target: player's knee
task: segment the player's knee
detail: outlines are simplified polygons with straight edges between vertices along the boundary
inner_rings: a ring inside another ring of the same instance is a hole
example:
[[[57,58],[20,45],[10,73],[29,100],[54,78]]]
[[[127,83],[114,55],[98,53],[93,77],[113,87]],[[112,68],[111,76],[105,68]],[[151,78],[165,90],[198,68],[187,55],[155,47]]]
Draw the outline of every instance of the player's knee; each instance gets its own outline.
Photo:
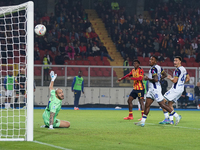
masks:
[[[65,121],[67,122],[65,124],[66,128],[69,128],[70,126],[70,122]]]

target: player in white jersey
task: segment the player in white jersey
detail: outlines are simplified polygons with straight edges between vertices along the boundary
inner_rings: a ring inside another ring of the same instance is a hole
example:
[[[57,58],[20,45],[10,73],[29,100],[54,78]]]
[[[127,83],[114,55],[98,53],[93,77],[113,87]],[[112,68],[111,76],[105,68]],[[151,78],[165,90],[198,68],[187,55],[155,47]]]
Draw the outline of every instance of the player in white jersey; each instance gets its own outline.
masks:
[[[161,93],[161,87],[160,82],[159,82],[161,78],[165,78],[167,76],[163,69],[158,65],[157,64],[157,57],[155,56],[151,56],[150,61],[149,60],[151,68],[149,71],[149,75],[144,77],[144,79],[149,81],[149,91],[147,92],[147,96],[146,100],[144,113],[141,121],[134,124],[140,126],[144,127],[146,119],[150,109],[150,106],[153,102],[155,100],[157,101],[161,108],[163,108],[169,112],[170,114],[176,118],[176,126],[179,122],[181,117],[172,109],[167,105],[165,104],[164,99]]]
[[[180,56],[176,56],[174,59],[174,65],[176,68],[174,72],[173,73],[173,79],[171,75],[168,75],[167,77],[168,79],[173,82],[171,89],[164,94],[164,101],[167,102],[168,100],[168,104],[173,110],[173,103],[176,103],[178,99],[179,99],[182,94],[184,90],[184,83],[189,81],[190,79],[190,78],[185,68],[182,66],[181,65],[182,58]],[[162,122],[159,122],[159,124],[174,124],[173,119],[173,117],[170,113],[170,118],[168,114],[168,113],[164,108],[163,111],[165,118]]]

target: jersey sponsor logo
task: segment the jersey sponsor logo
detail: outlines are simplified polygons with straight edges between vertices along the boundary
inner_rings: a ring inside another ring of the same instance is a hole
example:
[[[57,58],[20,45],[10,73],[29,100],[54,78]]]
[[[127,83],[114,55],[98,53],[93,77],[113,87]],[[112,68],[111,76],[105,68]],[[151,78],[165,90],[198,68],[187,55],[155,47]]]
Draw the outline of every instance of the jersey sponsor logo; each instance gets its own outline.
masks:
[[[52,109],[55,109],[55,105],[54,105]]]

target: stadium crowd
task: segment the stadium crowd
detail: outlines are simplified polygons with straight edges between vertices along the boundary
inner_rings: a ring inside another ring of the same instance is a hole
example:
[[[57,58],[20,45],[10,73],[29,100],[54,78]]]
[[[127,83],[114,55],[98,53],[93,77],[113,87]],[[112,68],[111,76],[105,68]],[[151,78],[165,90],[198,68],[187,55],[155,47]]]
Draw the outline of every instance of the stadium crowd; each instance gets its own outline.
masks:
[[[141,15],[137,16],[137,15],[132,16],[127,13],[124,7],[116,9],[106,1],[100,2],[95,3],[95,8],[100,18],[102,18],[109,33],[119,52],[121,53],[122,57],[130,57],[130,60],[139,57],[137,56],[148,57],[153,54],[160,56],[162,62],[164,57],[167,57],[173,60],[174,56],[178,55],[184,58],[194,58],[196,62],[200,62],[200,25],[200,9],[198,8],[193,9],[185,0],[181,1],[174,0],[170,0],[166,3],[160,0],[155,0],[153,1],[146,1],[148,10],[151,17],[144,17]]]

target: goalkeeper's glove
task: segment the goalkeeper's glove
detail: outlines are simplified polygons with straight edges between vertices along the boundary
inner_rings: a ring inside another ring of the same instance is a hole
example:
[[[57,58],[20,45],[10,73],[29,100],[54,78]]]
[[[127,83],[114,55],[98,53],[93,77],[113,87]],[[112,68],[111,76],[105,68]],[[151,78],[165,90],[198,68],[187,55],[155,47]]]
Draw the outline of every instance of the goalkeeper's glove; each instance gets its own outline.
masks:
[[[54,129],[53,126],[54,125],[50,125],[48,129]]]
[[[54,81],[56,79],[57,75],[58,74],[54,74],[54,71],[52,71],[50,72],[51,80],[52,81]]]

